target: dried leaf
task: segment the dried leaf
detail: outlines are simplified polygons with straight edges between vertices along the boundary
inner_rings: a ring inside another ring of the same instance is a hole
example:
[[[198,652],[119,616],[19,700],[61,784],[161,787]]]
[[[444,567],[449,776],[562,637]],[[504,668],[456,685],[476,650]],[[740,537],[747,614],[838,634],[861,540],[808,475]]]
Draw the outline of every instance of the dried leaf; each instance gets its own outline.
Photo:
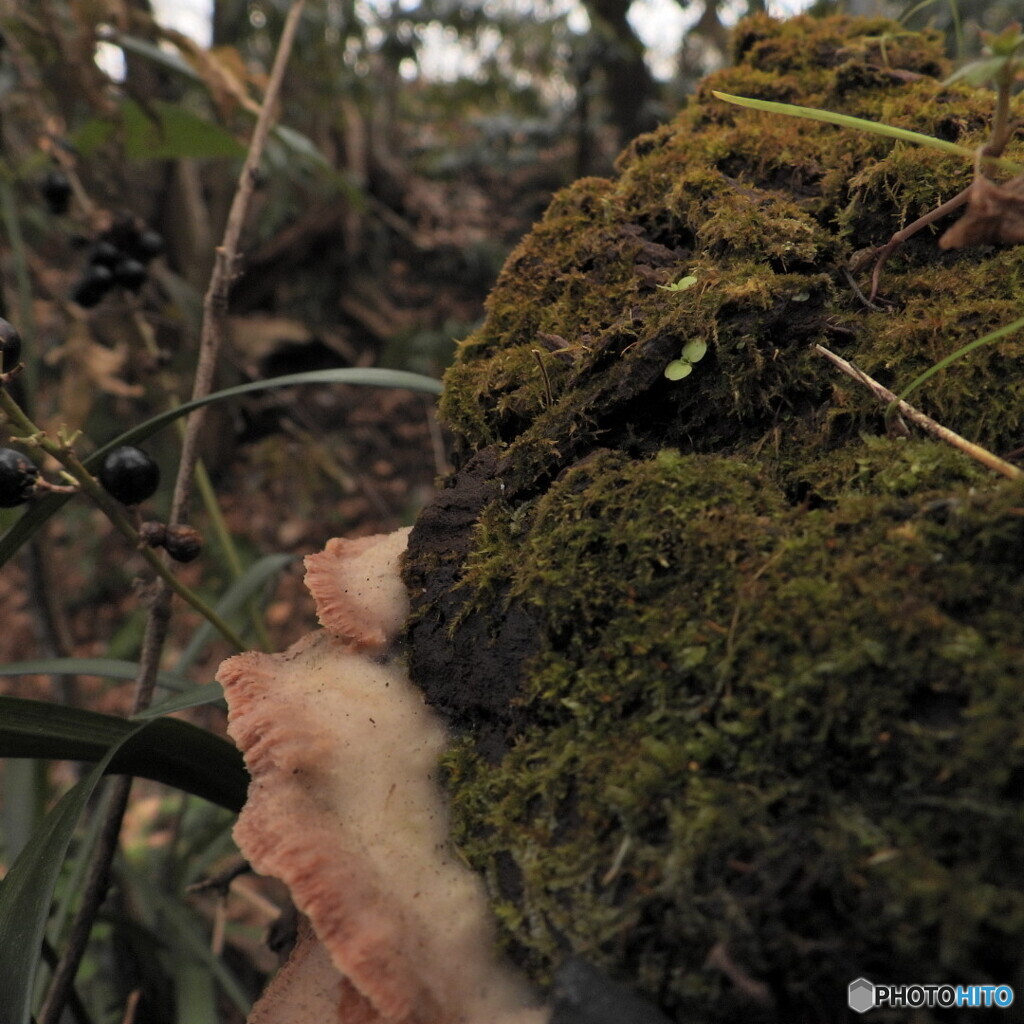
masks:
[[[996,183],[978,174],[970,188],[967,210],[961,218],[940,237],[939,248],[947,249],[986,244],[1019,244],[1024,241],[1024,173],[1003,184]]]

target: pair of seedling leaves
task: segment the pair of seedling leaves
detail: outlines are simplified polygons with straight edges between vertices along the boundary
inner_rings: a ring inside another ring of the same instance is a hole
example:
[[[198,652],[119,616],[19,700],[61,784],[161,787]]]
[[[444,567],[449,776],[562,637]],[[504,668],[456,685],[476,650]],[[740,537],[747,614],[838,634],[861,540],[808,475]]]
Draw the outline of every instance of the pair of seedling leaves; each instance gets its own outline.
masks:
[[[979,87],[990,80],[996,86],[997,100],[990,141],[976,153],[974,180],[960,193],[900,231],[876,251],[869,302],[878,291],[880,272],[889,255],[918,231],[966,203],[967,211],[939,239],[939,248],[946,249],[983,245],[1011,245],[1024,243],[1024,172],[1002,183],[993,182],[982,170],[985,160],[999,159],[1017,126],[1009,121],[1010,93],[1024,66],[1024,31],[1019,23],[1013,23],[997,35],[986,34],[985,57],[964,66],[946,81],[951,82],[962,79]],[[718,98],[744,106],[855,127],[900,137],[916,135],[842,115],[784,104],[746,99],[715,93]],[[708,344],[702,339],[695,339],[685,345],[679,358],[666,365],[665,376],[671,380],[679,380],[691,375],[694,366],[706,353]],[[658,286],[664,290],[678,292],[687,290],[697,282],[696,276],[689,275],[672,284]],[[933,142],[918,135],[913,141]]]
[[[665,376],[670,380],[680,380],[688,376],[692,373],[694,365],[703,358],[707,350],[707,342],[700,337],[689,341],[684,345],[680,357],[670,362],[665,369]],[[671,284],[657,286],[663,290],[674,292],[680,292],[690,289],[697,281],[697,276],[689,275]]]

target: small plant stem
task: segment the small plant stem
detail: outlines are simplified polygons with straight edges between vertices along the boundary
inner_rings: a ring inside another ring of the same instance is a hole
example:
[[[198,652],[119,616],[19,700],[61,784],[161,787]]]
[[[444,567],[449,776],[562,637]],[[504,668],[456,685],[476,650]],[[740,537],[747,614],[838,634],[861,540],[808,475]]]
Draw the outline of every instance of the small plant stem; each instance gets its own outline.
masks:
[[[868,387],[876,396],[902,415],[925,431],[955,447],[988,468],[1010,479],[1024,478],[1024,471],[942,425],[906,402],[854,365],[821,345],[815,345],[815,350],[826,358],[847,375]]]
[[[121,823],[127,804],[133,779],[129,776],[120,776],[110,781],[103,811],[104,818],[85,881],[82,902],[69,930],[64,952],[54,970],[47,993],[37,1018],[39,1024],[57,1024],[63,1013],[64,1006],[71,993],[75,977],[96,916],[105,897],[109,884],[110,866],[119,841]],[[76,957],[68,956],[70,950],[80,951]]]
[[[545,407],[550,409],[553,405],[553,396],[549,376],[543,361],[542,354],[539,349],[530,349],[540,370],[544,385],[545,397],[546,398]]]
[[[967,202],[971,187],[968,186],[949,200],[922,216],[900,231],[895,233],[885,245],[878,252],[871,279],[871,288],[867,302],[872,303],[876,297],[880,281],[881,272],[891,253],[920,230],[955,210]]]
[[[179,581],[153,549],[143,544],[138,533],[119,503],[110,497],[70,448],[45,436],[25,414],[5,390],[0,389],[0,409],[21,432],[24,439],[31,437],[39,447],[59,461],[76,480],[82,492],[88,495],[101,509],[114,527],[133,545],[167,587],[191,606],[213,625],[224,638],[238,650],[244,649],[245,643],[217,613],[191,589]]]
[[[975,180],[982,174],[981,165],[984,160],[996,160],[1000,158],[1012,135],[1013,127],[1009,118],[1013,77],[1012,65],[1008,64],[1010,71],[1008,80],[1005,72],[997,79],[997,98],[989,141],[977,151],[975,162]],[[968,202],[972,186],[967,186],[964,190],[893,235],[888,242],[879,250],[872,274],[869,301],[873,301],[877,294],[882,269],[892,252],[920,230]]]
[[[195,483],[227,566],[233,578],[238,579],[243,575],[244,569],[236,545],[222,513],[215,491],[204,462],[200,459],[195,466]],[[270,640],[256,598],[254,597],[246,601],[245,605],[249,618],[249,622],[259,646],[264,650],[269,650]]]
[[[1010,118],[1011,97],[1015,66],[1014,62],[1008,62],[997,79],[997,98],[996,107],[993,116],[991,137],[983,152],[987,156],[997,157],[1002,154],[1012,135],[1013,127]]]
[[[195,482],[227,568],[234,579],[240,578],[244,570],[237,548],[225,521],[208,473],[202,459],[197,459],[195,467]],[[131,308],[132,322],[144,348],[154,359],[158,357],[158,347],[152,328],[134,302]],[[265,650],[269,649],[269,639],[255,599],[250,599],[246,604],[251,626],[259,644]],[[173,408],[180,404],[163,372],[158,377],[159,384],[168,396],[168,407]],[[180,419],[175,421],[179,437],[183,440],[186,426]]]
[[[269,132],[284,74],[305,0],[295,0],[287,16],[251,142],[228,218],[222,245],[218,249],[205,304],[193,398],[205,397],[211,390],[214,369],[225,327],[227,301],[238,258],[238,247],[254,186],[255,176]],[[45,1012],[39,1014],[38,1024],[58,1024],[109,883],[110,866],[116,851],[132,779],[117,779],[115,796],[103,820],[103,840],[95,852],[83,901],[45,999]],[[178,584],[172,573],[160,576],[157,593],[148,612],[132,710],[136,713],[149,706],[170,622],[171,598]],[[172,525],[181,523],[187,511],[198,454],[198,439],[203,417],[192,414],[187,423],[175,484],[169,520]]]

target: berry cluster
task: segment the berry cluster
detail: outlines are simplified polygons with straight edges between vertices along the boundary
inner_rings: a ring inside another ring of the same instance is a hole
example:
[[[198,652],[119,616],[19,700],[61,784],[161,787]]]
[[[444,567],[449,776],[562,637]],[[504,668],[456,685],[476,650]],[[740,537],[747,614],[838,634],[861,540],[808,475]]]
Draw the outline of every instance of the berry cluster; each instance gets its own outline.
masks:
[[[132,445],[121,445],[108,452],[102,461],[98,475],[99,482],[112,497],[122,504],[133,507],[152,497],[160,484],[159,466],[146,452]],[[66,487],[55,486],[40,478],[39,469],[25,454],[9,447],[0,447],[0,508],[14,508],[47,491],[69,491]],[[198,532],[187,526],[147,522],[140,527],[140,538],[149,547],[163,547],[176,561],[187,562],[196,558],[202,550],[202,538]],[[5,383],[8,376],[18,369],[21,351],[21,338],[14,326],[0,317],[0,360]]]
[[[164,251],[164,240],[160,234],[142,225],[131,214],[123,213],[89,245],[87,265],[82,275],[72,288],[71,299],[85,308],[95,307],[114,286],[137,292],[147,280],[149,262]],[[71,183],[64,171],[52,167],[40,181],[39,188],[49,210],[57,216],[67,213],[73,192]]]
[[[72,289],[71,298],[86,309],[97,305],[108,292],[117,285],[135,293],[145,283],[148,273],[147,264],[164,250],[164,240],[157,232],[139,226],[133,217],[126,215],[118,218],[111,227],[99,235],[88,250],[88,263],[83,275]]]

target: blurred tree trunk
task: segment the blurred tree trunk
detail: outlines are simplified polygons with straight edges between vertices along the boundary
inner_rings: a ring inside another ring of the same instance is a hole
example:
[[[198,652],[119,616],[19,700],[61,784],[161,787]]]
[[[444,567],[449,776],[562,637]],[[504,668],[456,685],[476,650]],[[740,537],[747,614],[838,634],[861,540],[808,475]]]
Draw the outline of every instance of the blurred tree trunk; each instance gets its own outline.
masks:
[[[645,47],[628,23],[627,14],[632,0],[583,0],[600,44],[595,50],[595,60],[603,70],[607,81],[607,97],[612,119],[619,133],[619,141],[622,146],[636,135],[653,127],[657,124],[656,109],[659,92],[657,85],[645,61]]]

